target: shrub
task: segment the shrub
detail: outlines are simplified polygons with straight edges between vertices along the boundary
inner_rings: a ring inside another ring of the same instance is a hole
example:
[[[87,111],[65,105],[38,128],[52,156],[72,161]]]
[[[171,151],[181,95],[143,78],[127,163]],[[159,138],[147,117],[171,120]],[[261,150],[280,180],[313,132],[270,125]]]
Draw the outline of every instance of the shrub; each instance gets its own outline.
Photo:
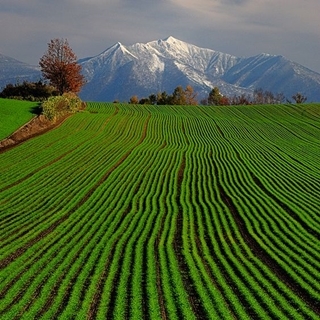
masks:
[[[42,113],[48,120],[54,121],[58,118],[66,114],[70,113],[74,113],[84,108],[84,104],[78,96],[73,93],[65,93],[61,96],[56,96],[48,98],[46,101],[42,103]]]
[[[25,81],[22,83],[18,83],[14,85],[12,84],[7,84],[0,94],[0,97],[5,98],[24,100],[35,101],[43,101],[51,96],[56,96],[57,92],[55,88],[41,81],[35,82],[31,82]]]

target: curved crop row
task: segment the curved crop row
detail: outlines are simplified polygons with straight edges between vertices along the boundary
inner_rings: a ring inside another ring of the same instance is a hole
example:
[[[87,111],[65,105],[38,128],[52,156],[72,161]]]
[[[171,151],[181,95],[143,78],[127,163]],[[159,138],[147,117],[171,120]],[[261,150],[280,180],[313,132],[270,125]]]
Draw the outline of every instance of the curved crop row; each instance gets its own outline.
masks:
[[[85,111],[76,114],[66,120],[59,128],[30,140],[0,155],[1,162],[0,171],[0,319],[302,319],[317,319],[320,314],[320,262],[319,178],[318,155],[320,151],[319,132],[320,107],[316,105],[300,106],[247,106],[239,107],[163,106],[144,106],[119,103],[89,102]]]

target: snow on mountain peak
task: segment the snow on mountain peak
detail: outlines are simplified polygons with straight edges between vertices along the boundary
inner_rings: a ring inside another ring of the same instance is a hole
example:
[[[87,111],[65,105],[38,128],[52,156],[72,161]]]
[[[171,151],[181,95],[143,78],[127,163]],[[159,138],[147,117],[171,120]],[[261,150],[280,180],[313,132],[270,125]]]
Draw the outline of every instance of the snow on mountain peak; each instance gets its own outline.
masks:
[[[172,36],[168,36],[167,38],[163,39],[163,41],[171,44],[174,44],[184,42],[182,41],[177,39]]]
[[[129,99],[132,95],[147,96],[152,93],[163,92],[171,92],[179,85],[184,86],[191,85],[198,94],[199,99],[206,96],[214,86],[218,86],[223,94],[229,95],[250,94],[256,87],[276,93],[283,92],[288,98],[297,92],[302,92],[308,97],[308,101],[320,101],[320,74],[306,68],[281,56],[264,53],[249,57],[238,57],[190,44],[170,36],[166,38],[145,43],[138,43],[126,46],[118,42],[98,55],[79,60],[82,70],[87,82],[80,95],[84,100],[111,101],[116,99],[121,101]],[[33,67],[0,54],[0,62],[2,70],[0,77],[0,87],[8,83],[15,83],[17,79],[40,79],[40,67]]]
[[[163,39],[163,41],[167,41],[168,42],[177,40],[177,39],[170,35],[170,36],[167,37]]]
[[[305,92],[312,101],[320,99],[314,92],[319,92],[320,82],[320,75],[311,71],[308,73],[305,69],[295,68],[284,57],[263,53],[249,58],[239,57],[190,44],[170,36],[166,38],[145,43],[138,43],[127,46],[122,45],[120,41],[101,54],[88,60],[82,60],[83,71],[88,81],[81,94],[87,100],[101,100],[128,99],[133,95],[144,96],[161,91],[170,92],[179,85],[185,86],[191,84],[201,97],[209,92],[214,86],[218,86],[223,94],[232,95],[252,92],[254,88],[261,88],[275,92],[284,92],[288,97],[301,89],[301,83],[308,83]]]

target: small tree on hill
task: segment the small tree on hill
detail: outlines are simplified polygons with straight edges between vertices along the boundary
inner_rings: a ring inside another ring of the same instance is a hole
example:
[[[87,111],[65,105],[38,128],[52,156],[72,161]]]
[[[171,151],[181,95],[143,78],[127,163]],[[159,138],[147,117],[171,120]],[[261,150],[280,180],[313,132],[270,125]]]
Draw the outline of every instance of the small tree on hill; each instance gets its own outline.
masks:
[[[159,92],[157,95],[157,104],[160,105],[164,105],[169,104],[169,102],[170,98],[166,92],[167,91],[162,91],[164,92]]]
[[[49,80],[51,85],[53,85],[58,91],[60,95],[66,92],[78,93],[81,89],[85,82],[84,76],[81,73],[81,66],[77,62],[77,58],[76,56],[70,47],[68,41],[65,39],[52,39],[48,45],[48,49],[47,51],[40,60],[39,64],[44,78]]]
[[[208,105],[221,105],[221,100],[223,96],[221,94],[218,87],[214,87],[209,94],[208,99]]]
[[[129,103],[132,104],[138,104],[139,102],[138,96],[136,95],[134,95],[130,98]]]
[[[172,95],[172,104],[175,105],[186,105],[186,94],[182,86],[177,86],[179,87],[176,87]]]
[[[291,97],[293,98],[292,99],[298,104],[305,103],[307,101],[307,97],[302,94],[298,92],[299,93],[297,93]]]
[[[150,94],[148,99],[149,99],[150,104],[154,104],[153,105],[157,103],[157,96],[154,94]]]
[[[185,90],[186,104],[189,105],[197,105],[198,103],[196,97],[197,97],[197,93],[196,93],[191,85],[187,85],[186,89]]]

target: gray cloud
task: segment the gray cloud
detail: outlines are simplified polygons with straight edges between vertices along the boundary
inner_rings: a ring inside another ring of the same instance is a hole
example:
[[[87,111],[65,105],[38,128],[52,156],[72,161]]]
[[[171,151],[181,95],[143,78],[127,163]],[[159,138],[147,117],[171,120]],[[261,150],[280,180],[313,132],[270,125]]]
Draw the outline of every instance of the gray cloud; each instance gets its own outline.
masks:
[[[0,52],[7,55],[35,65],[46,49],[47,42],[54,37],[68,38],[70,44],[79,58],[97,54],[119,41],[125,44],[129,44],[154,40],[172,35],[184,41],[232,54],[248,56],[263,52],[285,55],[289,58],[320,72],[320,58],[318,54],[320,47],[320,23],[318,17],[320,6],[319,0],[197,0],[135,0],[65,0],[51,1],[29,0],[24,3],[19,0],[1,0],[0,15]]]

